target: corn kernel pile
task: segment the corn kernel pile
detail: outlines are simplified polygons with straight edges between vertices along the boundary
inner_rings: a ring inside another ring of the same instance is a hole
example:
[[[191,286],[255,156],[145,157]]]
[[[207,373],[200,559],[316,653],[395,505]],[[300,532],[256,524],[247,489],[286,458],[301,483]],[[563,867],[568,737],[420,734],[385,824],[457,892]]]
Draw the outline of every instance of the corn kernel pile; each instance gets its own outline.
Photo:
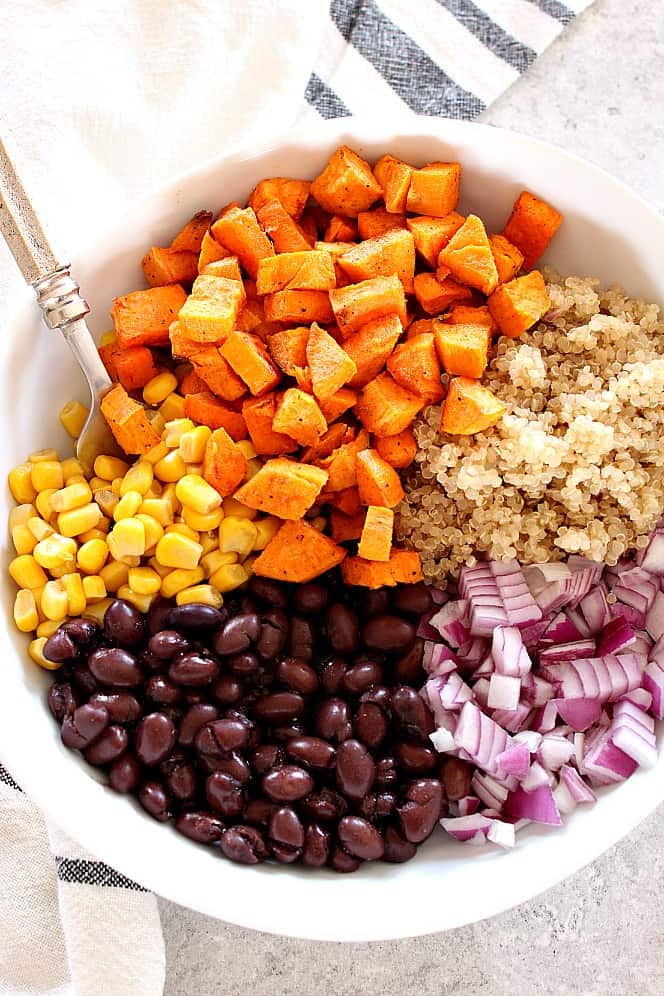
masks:
[[[14,602],[14,620],[20,632],[36,634],[28,647],[31,658],[47,669],[57,667],[42,656],[47,638],[68,618],[83,615],[101,622],[112,597],[123,598],[144,613],[158,596],[175,599],[178,605],[196,602],[221,607],[224,594],[246,584],[252,572],[252,563],[283,523],[274,516],[262,516],[231,498],[224,498],[201,477],[201,462],[211,430],[183,416],[175,375],[161,372],[145,385],[143,396],[146,403],[160,407],[152,413],[152,425],[161,435],[160,443],[132,464],[113,456],[99,454],[94,463],[94,476],[87,480],[80,462],[72,457],[61,460],[54,449],[39,450],[10,472],[8,482],[16,504],[9,516],[9,528],[16,553],[8,569],[19,589]],[[59,415],[66,430],[76,439],[88,415],[84,405],[70,401]],[[238,444],[248,463],[248,478],[262,466],[250,441]]]

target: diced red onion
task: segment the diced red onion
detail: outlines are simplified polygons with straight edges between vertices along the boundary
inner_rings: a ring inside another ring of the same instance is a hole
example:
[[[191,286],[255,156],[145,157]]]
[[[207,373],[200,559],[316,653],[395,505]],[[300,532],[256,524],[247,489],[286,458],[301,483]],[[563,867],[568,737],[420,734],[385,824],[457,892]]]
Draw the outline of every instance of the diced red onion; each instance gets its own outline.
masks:
[[[458,662],[458,666],[463,669],[467,668],[473,670],[475,670],[487,656],[489,652],[489,646],[488,641],[482,638],[474,637],[466,644],[459,648],[457,656]]]
[[[456,658],[453,652],[444,644],[427,642],[425,644],[423,656],[423,669],[431,676],[443,676],[456,669]]]
[[[450,598],[449,592],[440,589],[432,585],[427,585],[427,588],[434,604],[439,606],[445,604]]]
[[[492,640],[491,652],[496,671],[503,675],[520,677],[530,672],[532,668],[532,663],[523,643],[519,629],[512,626],[499,626],[494,629]]]
[[[568,790],[576,803],[593,803],[597,800],[595,794],[583,780],[575,769],[568,765],[563,765],[560,770],[559,774],[560,782],[565,784]]]
[[[601,631],[610,621],[611,617],[604,587],[598,584],[588,592],[580,602],[578,608],[586,623],[591,634],[595,635]]]
[[[497,780],[486,774],[476,771],[473,776],[471,782],[471,786],[474,792],[487,807],[501,809],[510,791],[504,786],[499,784]]]
[[[657,762],[657,750],[654,729],[654,720],[631,702],[624,700],[616,704],[610,729],[612,743],[642,767],[654,767]]]
[[[592,637],[584,640],[578,640],[574,642],[558,644],[545,647],[540,651],[539,660],[541,666],[552,663],[593,657],[596,650],[595,640]]]
[[[637,768],[637,762],[626,754],[611,741],[611,730],[609,726],[593,739],[591,746],[587,749],[583,759],[581,773],[588,775],[593,783],[598,785],[615,783],[630,777]]]
[[[555,691],[553,685],[538,675],[531,674],[522,679],[522,691],[523,699],[534,707],[542,706],[548,701],[555,697]]]
[[[478,702],[483,709],[488,709],[488,698],[490,686],[490,681],[486,678],[481,678],[473,683],[473,693],[477,702]]]
[[[658,641],[664,634],[664,594],[660,589],[656,594],[652,604],[648,611],[645,621],[645,629],[651,637],[653,641]]]
[[[463,600],[449,602],[442,606],[429,620],[429,624],[453,649],[457,649],[469,641],[470,633],[464,621],[467,609],[467,603]]]
[[[513,711],[518,706],[521,687],[521,683],[519,677],[496,673],[491,676],[489,684],[488,702],[487,702],[489,709],[497,709],[509,711]]]
[[[496,757],[496,764],[501,777],[505,777],[511,775],[520,780],[526,776],[530,767],[530,751],[528,745],[522,742],[513,742],[513,744]]]
[[[456,804],[457,810],[459,816],[466,816],[471,815],[479,810],[480,800],[477,796],[469,795],[459,800]]]
[[[643,687],[652,695],[652,705],[651,709],[655,717],[659,720],[664,719],[664,666],[655,661],[651,661],[645,668],[642,678]]]
[[[429,734],[429,738],[437,752],[442,753],[452,752],[455,748],[453,733],[444,727],[438,727],[436,730]]]
[[[550,773],[545,770],[539,762],[533,761],[528,772],[522,780],[521,784],[525,791],[531,792],[543,785],[549,786],[551,780]]]
[[[505,849],[510,849],[514,847],[515,843],[515,826],[498,819],[492,819],[491,824],[486,834],[487,840]]]
[[[514,846],[514,827],[510,827],[501,821],[487,817],[482,814],[473,814],[468,816],[440,820],[441,826],[458,841],[469,844],[484,844],[487,840],[500,846],[507,848]]]
[[[531,719],[530,724],[530,728],[542,733],[550,732],[555,727],[557,716],[557,708],[555,700],[550,700],[536,710]]]
[[[546,616],[538,621],[524,627],[520,630],[523,643],[527,650],[531,650],[537,647],[549,627],[551,623],[550,617]]]
[[[559,612],[553,619],[547,628],[542,639],[542,643],[563,643],[572,642],[582,639],[583,635],[564,612]]]
[[[585,639],[590,638],[592,635],[590,628],[580,610],[571,606],[566,606],[565,613],[570,621],[580,633],[582,638]]]
[[[645,612],[642,612],[633,607],[622,602],[614,602],[610,607],[612,618],[623,618],[628,625],[637,630],[642,629],[645,624]]]
[[[439,610],[439,606],[434,606],[432,609],[421,617],[416,632],[416,636],[420,638],[438,643],[441,639],[440,633],[430,625],[430,620]]]
[[[601,711],[601,701],[597,698],[561,698],[555,700],[558,713],[563,721],[569,725],[575,732],[582,732],[586,730],[598,721]]]
[[[622,701],[630,702],[645,712],[651,711],[652,703],[652,695],[642,687],[627,692],[618,702],[619,705]]]
[[[515,743],[523,743],[528,749],[530,754],[535,754],[543,738],[542,734],[533,730],[524,730],[514,735],[513,739]]]
[[[636,639],[634,630],[623,615],[619,615],[611,619],[598,636],[597,651],[599,656],[617,653],[629,648],[634,644]]]
[[[465,751],[481,769],[489,773],[496,773],[496,767],[495,758],[506,749],[510,742],[510,738],[500,726],[489,717],[483,714],[479,708],[472,702],[466,702],[461,712],[454,734],[455,745]]]
[[[647,572],[638,567],[633,567],[632,569],[621,573],[612,589],[613,593],[619,601],[631,606],[645,615],[651,607],[658,590],[658,586]]]
[[[642,668],[639,657],[629,652],[621,655],[609,655],[599,658],[591,658],[551,665],[542,670],[547,679],[558,683],[559,697],[566,698],[598,698],[602,703],[615,701],[630,690],[639,687],[642,682]]]
[[[574,753],[574,746],[572,742],[565,737],[552,732],[545,735],[537,752],[537,760],[547,771],[556,771],[564,764],[568,764]]]
[[[492,718],[506,730],[511,733],[517,733],[529,723],[532,712],[531,706],[527,703],[519,702],[516,708],[512,710],[505,710],[497,709],[493,711]]]
[[[529,792],[522,785],[509,795],[503,809],[503,813],[506,819],[512,822],[525,818],[540,823],[557,826],[562,824],[559,812],[557,808],[551,787],[547,784],[540,786]]]
[[[637,563],[642,569],[650,574],[664,576],[664,530],[659,526],[651,535],[648,545],[637,554]]]

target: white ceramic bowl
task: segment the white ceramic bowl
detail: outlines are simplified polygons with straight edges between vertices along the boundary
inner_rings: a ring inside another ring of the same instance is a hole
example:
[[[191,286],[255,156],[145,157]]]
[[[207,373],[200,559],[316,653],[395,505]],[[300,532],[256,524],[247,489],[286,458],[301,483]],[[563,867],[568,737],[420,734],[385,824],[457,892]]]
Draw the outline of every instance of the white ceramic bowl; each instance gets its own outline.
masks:
[[[236,865],[151,820],[133,800],[120,797],[100,783],[99,775],[61,745],[57,728],[43,702],[50,678],[27,658],[26,641],[12,626],[13,584],[2,571],[2,665],[0,669],[0,757],[26,791],[64,830],[104,861],[164,897],[207,914],[255,929],[315,939],[353,941],[402,937],[447,929],[488,917],[536,895],[582,867],[631,830],[664,798],[664,746],[657,767],[603,793],[595,808],[581,807],[560,831],[530,829],[520,834],[514,852],[461,846],[438,830],[413,861],[404,865],[368,864],[351,876],[264,865],[255,869]],[[98,334],[109,326],[108,311],[114,296],[142,286],[140,259],[149,244],[167,244],[180,225],[199,208],[215,209],[234,198],[243,201],[259,178],[272,175],[315,176],[333,149],[344,142],[372,160],[387,151],[419,165],[432,160],[460,160],[463,165],[461,209],[477,211],[495,231],[501,228],[516,194],[525,186],[562,209],[566,219],[546,258],[566,274],[591,274],[651,300],[664,302],[664,276],[659,259],[664,237],[664,219],[629,190],[598,168],[545,143],[487,126],[412,116],[389,124],[356,120],[334,121],[276,137],[263,149],[204,164],[133,206],[118,222],[73,257],[74,271],[92,308],[91,328]],[[72,395],[85,400],[84,383],[59,336],[42,327],[28,291],[19,310],[0,338],[3,474],[37,448],[52,446],[70,452],[56,413]],[[1,521],[6,521],[8,494],[3,489]],[[6,537],[3,546],[5,563],[11,555]]]

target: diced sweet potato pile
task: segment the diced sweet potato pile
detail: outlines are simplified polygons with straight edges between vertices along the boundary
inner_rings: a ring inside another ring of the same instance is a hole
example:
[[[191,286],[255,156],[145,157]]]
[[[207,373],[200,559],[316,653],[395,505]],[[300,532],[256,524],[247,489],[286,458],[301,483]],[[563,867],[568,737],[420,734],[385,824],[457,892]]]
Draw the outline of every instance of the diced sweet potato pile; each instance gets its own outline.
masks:
[[[199,471],[209,484],[247,509],[275,516],[284,523],[253,563],[257,574],[289,581],[309,580],[341,562],[346,583],[375,587],[419,580],[421,574],[418,555],[393,546],[394,510],[404,496],[399,473],[410,466],[418,450],[412,422],[426,405],[442,403],[441,432],[467,435],[486,430],[502,417],[504,406],[481,382],[495,333],[517,338],[534,325],[549,308],[545,282],[534,266],[563,218],[554,208],[527,191],[521,193],[502,232],[489,232],[478,215],[459,212],[460,163],[434,162],[418,167],[385,154],[373,166],[345,145],[335,152],[314,181],[275,176],[259,181],[244,207],[233,201],[216,214],[200,210],[167,247],[152,246],[142,261],[148,287],[117,298],[111,311],[115,335],[106,337],[99,353],[117,386],[106,399],[105,412],[120,444],[130,453],[146,453],[157,437],[135,394],[164,369],[175,371],[179,387],[160,406],[164,422],[181,416],[212,429]],[[250,444],[258,460],[246,460],[237,442]]]

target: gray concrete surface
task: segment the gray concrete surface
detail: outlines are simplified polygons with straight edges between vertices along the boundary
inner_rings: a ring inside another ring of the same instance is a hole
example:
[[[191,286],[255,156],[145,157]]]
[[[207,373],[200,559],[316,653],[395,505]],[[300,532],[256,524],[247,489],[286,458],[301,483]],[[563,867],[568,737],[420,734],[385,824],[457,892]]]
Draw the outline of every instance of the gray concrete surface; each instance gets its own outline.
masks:
[[[327,996],[441,994],[448,996],[570,996],[658,996],[664,992],[664,902],[664,807],[624,841],[579,874],[534,901],[487,922],[444,934],[385,944],[334,945],[284,939],[240,929],[182,909],[167,902],[161,904],[168,959],[167,996],[232,996],[251,993],[260,996]],[[547,139],[604,166],[664,211],[664,0],[597,0],[536,63],[527,74],[485,114],[483,120]],[[446,901],[444,896],[431,895],[431,903]]]

